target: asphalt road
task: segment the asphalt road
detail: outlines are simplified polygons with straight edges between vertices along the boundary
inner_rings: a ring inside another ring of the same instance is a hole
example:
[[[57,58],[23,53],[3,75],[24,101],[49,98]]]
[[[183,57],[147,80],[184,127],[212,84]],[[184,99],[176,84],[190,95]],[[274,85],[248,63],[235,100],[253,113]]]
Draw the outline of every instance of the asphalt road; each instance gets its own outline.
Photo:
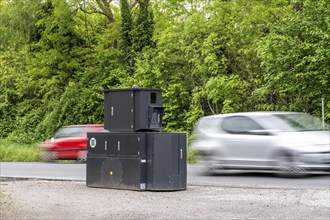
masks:
[[[316,189],[330,189],[330,174],[322,175],[312,175],[301,178],[280,178],[268,173],[246,172],[230,171],[214,176],[205,176],[200,174],[200,167],[197,165],[188,165],[188,172],[187,177],[188,185],[216,185],[230,187],[274,188],[293,188]],[[80,163],[61,163],[57,162],[51,163],[14,163],[0,162],[0,177],[29,178],[33,179],[68,180],[86,181],[86,164]]]

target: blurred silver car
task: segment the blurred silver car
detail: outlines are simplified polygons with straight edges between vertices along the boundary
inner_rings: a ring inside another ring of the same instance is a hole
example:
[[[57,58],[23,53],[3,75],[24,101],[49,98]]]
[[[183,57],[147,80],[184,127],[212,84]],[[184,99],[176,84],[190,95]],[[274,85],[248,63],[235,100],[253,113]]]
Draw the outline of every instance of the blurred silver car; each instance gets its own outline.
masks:
[[[247,112],[243,113],[237,113],[208,116],[201,118],[196,125],[193,134],[192,148],[197,151],[200,159],[203,164],[205,172],[210,174],[222,169],[271,170],[282,176],[296,176],[305,174],[311,171],[330,171],[330,132],[328,124],[322,124],[319,120],[312,116],[304,113],[292,112]]]

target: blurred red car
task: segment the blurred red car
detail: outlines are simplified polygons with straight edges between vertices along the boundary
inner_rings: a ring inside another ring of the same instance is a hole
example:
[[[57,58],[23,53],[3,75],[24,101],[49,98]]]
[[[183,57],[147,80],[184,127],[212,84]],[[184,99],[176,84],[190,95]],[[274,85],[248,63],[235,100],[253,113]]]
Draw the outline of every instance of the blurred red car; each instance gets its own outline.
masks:
[[[64,159],[65,160],[82,160],[82,161],[86,160],[87,152],[86,153],[87,147],[87,132],[100,132],[104,131],[104,124],[87,124],[85,125],[75,125],[65,126],[59,129],[52,138],[47,140],[40,144],[41,156],[42,159],[47,161],[52,160]]]

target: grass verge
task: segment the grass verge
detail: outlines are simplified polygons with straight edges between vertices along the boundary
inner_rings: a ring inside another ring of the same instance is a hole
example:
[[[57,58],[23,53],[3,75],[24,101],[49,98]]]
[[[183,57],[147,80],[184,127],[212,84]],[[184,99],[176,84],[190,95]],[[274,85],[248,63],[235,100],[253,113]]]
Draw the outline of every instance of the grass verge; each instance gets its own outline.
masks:
[[[23,144],[15,143],[5,140],[1,139],[3,140],[0,140],[0,161],[3,162],[31,162],[40,161],[40,152],[38,147],[37,144]]]

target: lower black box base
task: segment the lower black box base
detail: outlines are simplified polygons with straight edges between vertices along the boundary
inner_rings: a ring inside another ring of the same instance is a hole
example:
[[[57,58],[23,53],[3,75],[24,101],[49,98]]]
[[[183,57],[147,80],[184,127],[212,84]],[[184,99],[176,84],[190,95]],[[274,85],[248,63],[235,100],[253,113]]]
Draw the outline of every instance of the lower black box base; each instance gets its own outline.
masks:
[[[103,133],[88,133],[88,147],[86,177],[86,186],[91,187],[136,190],[163,191],[169,191],[186,190],[186,185],[187,174],[186,151],[187,139],[185,133],[146,132],[140,132],[122,133],[107,132]]]

